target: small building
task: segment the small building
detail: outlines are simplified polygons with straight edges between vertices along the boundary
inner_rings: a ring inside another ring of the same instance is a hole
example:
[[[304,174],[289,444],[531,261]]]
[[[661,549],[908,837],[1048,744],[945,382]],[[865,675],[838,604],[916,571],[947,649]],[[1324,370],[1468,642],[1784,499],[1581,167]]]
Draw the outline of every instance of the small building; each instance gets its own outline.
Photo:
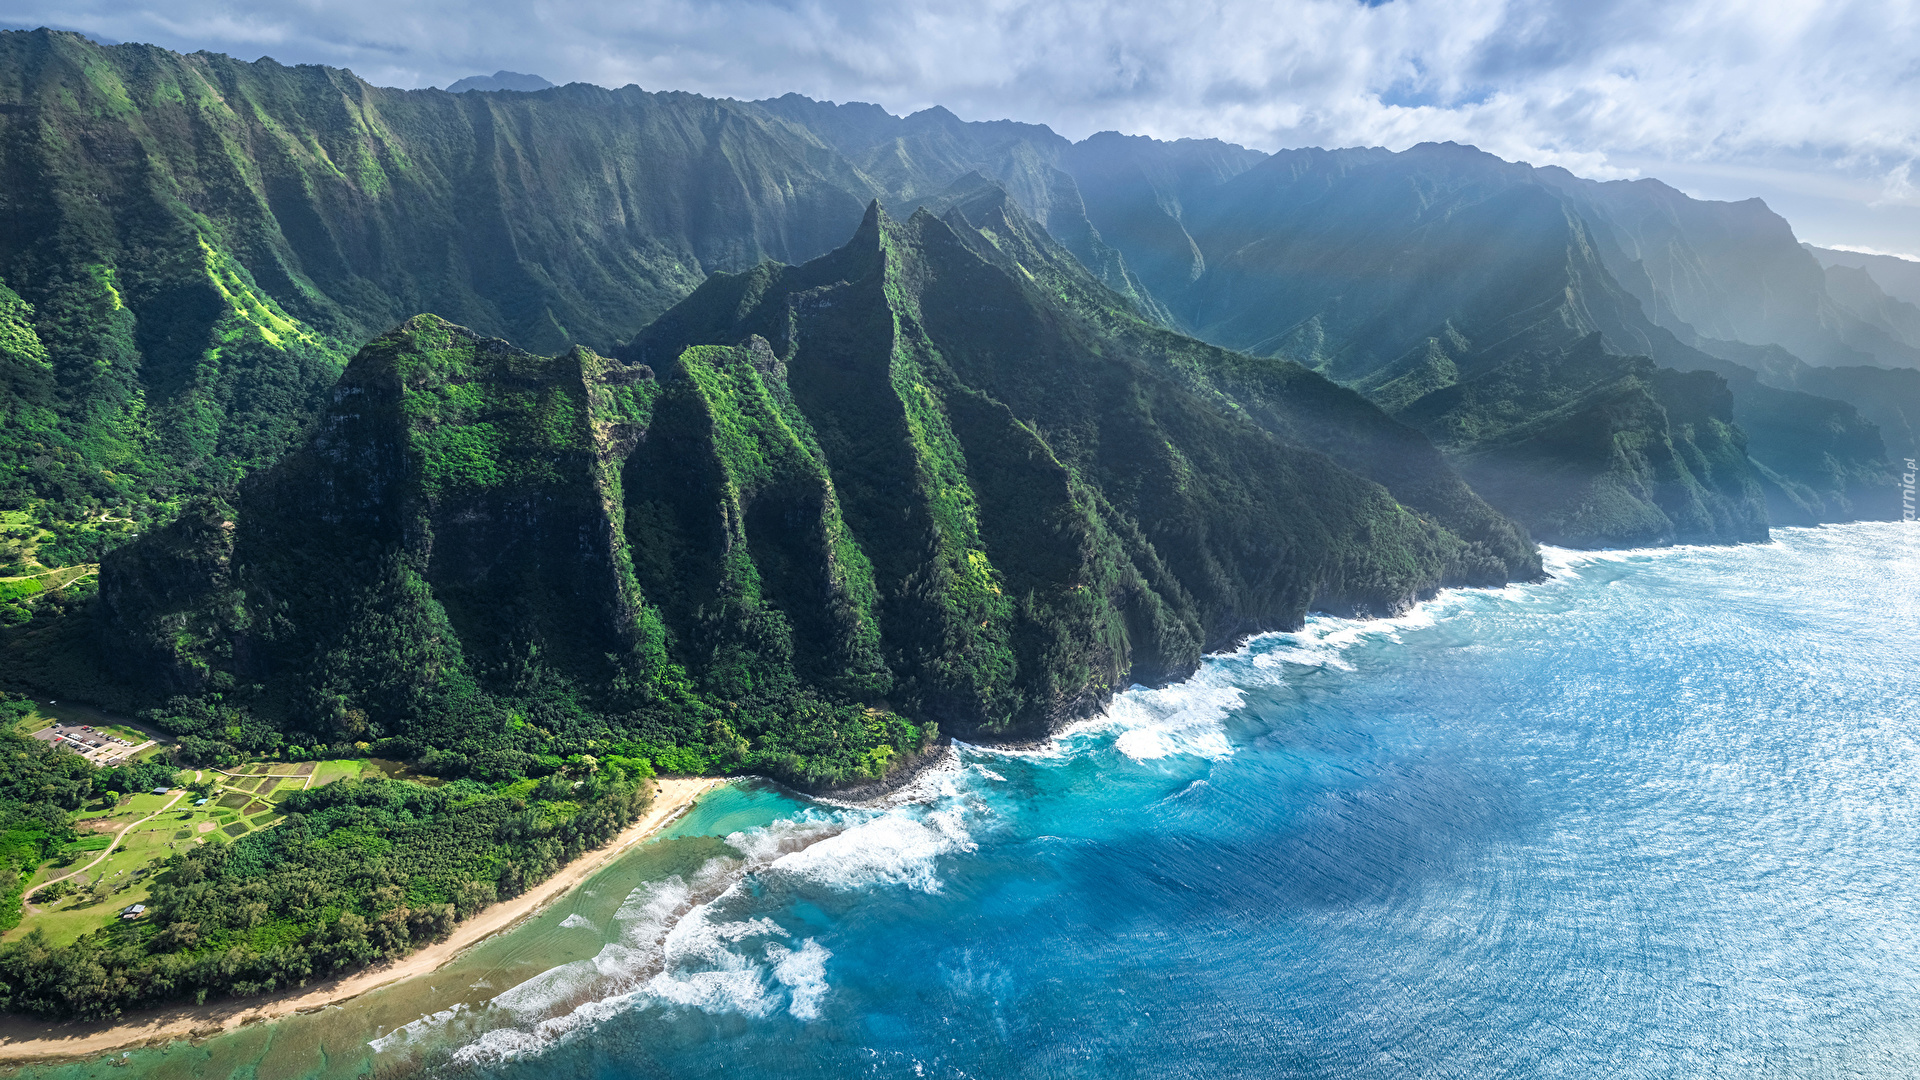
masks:
[[[211,801],[210,797],[204,797],[197,800],[194,804],[197,807],[205,805]]]
[[[136,919],[142,916],[145,911],[145,904],[134,904],[124,909],[121,913],[122,919]]]
[[[163,787],[158,787],[152,790],[152,794],[157,795],[166,795],[170,789]]]

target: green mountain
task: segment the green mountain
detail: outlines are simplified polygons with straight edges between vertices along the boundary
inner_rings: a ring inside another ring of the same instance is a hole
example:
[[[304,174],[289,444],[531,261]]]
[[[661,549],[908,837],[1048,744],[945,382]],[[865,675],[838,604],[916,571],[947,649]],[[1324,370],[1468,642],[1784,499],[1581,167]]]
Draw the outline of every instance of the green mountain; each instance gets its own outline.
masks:
[[[364,343],[422,309],[548,353],[580,342],[606,351],[682,298],[713,269],[745,269],[765,258],[803,259],[831,249],[856,225],[874,187],[820,142],[744,103],[576,85],[535,94],[404,91],[372,87],[345,71],[127,45],[104,48],[74,34],[48,31],[0,33],[0,169],[10,227],[0,231],[0,358],[7,365],[0,411],[25,419],[0,432],[0,499],[46,502],[50,518],[78,519],[100,508],[119,508],[147,521],[182,493],[228,482],[297,446],[347,359]]]
[[[1290,357],[1364,391],[1395,412],[1473,372],[1523,356],[1539,361],[1566,353],[1595,333],[1610,353],[1647,356],[1666,369],[1719,374],[1733,391],[1731,421],[1740,428],[1771,519],[1785,525],[1894,514],[1890,466],[1875,426],[1851,404],[1815,396],[1755,370],[1776,355],[1805,368],[1782,349],[1724,342],[1712,353],[1648,319],[1642,302],[1609,269],[1620,262],[1613,225],[1554,175],[1451,144],[1420,146],[1399,155],[1382,150],[1287,151],[1217,181],[1197,174],[1159,181],[1157,205],[1179,207],[1181,231],[1163,250],[1190,244],[1192,255],[1155,261],[1124,237],[1124,210],[1090,196],[1090,215],[1182,325],[1204,339],[1258,354]],[[1688,416],[1720,415],[1714,386],[1669,381],[1667,393],[1694,395],[1672,405]],[[1724,524],[1705,534],[1692,527],[1674,532],[1733,541],[1749,534],[1744,510],[1700,518]],[[1700,486],[1689,497],[1756,498],[1744,483]],[[1588,532],[1590,543],[1625,543],[1627,536],[1661,535],[1635,527],[1617,536]],[[1667,439],[1649,411],[1638,441]],[[1547,517],[1520,517],[1545,534],[1564,535]],[[1577,396],[1588,384],[1576,382],[1554,392]],[[1126,161],[1124,175],[1152,176]],[[1706,460],[1721,450],[1693,447]],[[1084,191],[1104,190],[1082,175]]]
[[[1104,133],[1076,145],[1034,124],[963,122],[941,108],[896,118],[873,106],[781,98],[749,103],[575,85],[536,92],[449,93],[375,88],[343,71],[93,43],[70,33],[0,34],[0,162],[17,228],[0,235],[1,496],[67,533],[45,551],[82,559],[117,541],[115,519],[150,528],[193,492],[219,490],[299,445],[347,358],[375,336],[422,309],[537,353],[615,349],[713,273],[817,257],[845,237],[873,198],[906,217],[971,173],[989,178],[1140,316],[1231,348],[1294,358],[1363,389],[1387,369],[1460,338],[1481,355],[1558,354],[1597,330],[1614,353],[1648,355],[1667,368],[1717,371],[1735,385],[1734,415],[1782,522],[1881,514],[1887,463],[1868,446],[1888,410],[1849,379],[1745,375],[1792,318],[1725,308],[1743,294],[1740,251],[1764,249],[1766,266],[1811,260],[1767,214],[1695,203],[1659,187],[1594,185],[1457,147],[1264,154],[1212,141],[1159,142]],[[1742,388],[1761,383],[1790,395],[1830,393],[1873,414],[1872,422],[1822,404]],[[1871,322],[1830,298],[1808,301],[1818,318]],[[1766,243],[1725,240],[1745,221]],[[1704,313],[1714,334],[1694,331],[1679,315]],[[1642,209],[1664,225],[1621,223]],[[1675,282],[1706,281],[1684,297]]]
[[[203,758],[292,743],[379,741],[444,773],[510,774],[516,763],[628,743],[655,757],[679,747],[705,767],[759,769],[816,788],[883,776],[943,729],[975,738],[1031,737],[1099,708],[1116,688],[1183,677],[1209,651],[1261,630],[1297,627],[1310,610],[1391,614],[1447,584],[1496,584],[1541,573],[1526,534],[1475,496],[1427,441],[1363,400],[1290,362],[1233,354],[1160,329],[1106,289],[994,186],[976,178],[947,194],[945,212],[895,221],[874,204],[850,244],[809,264],[715,275],[610,360],[583,348],[545,359],[425,315],[374,341],[349,364],[306,447],[107,559],[92,628],[69,622],[27,633],[12,651],[31,679],[59,681],[59,660],[93,650],[129,686],[173,694],[153,715]]]
[[[1911,341],[1859,313],[1833,293],[1820,264],[1796,239],[1789,224],[1756,198],[1734,203],[1693,199],[1656,180],[1598,182],[1576,178],[1558,167],[1537,170],[1538,179],[1562,192],[1603,235],[1609,268],[1626,288],[1642,300],[1651,319],[1691,344],[1694,338],[1758,346],[1777,345],[1816,366],[1880,365],[1920,366],[1920,352]]]
[[[1524,522],[1541,541],[1578,547],[1765,540],[1768,520],[1761,482],[1748,459],[1745,436],[1733,422],[1733,400],[1724,380],[1706,371],[1687,374],[1657,367],[1649,358],[1611,354],[1598,333],[1559,353],[1531,353],[1457,372],[1457,380],[1416,397],[1396,414],[1450,452],[1464,476],[1494,507]]]
[[[833,148],[866,177],[883,203],[903,218],[924,202],[939,199],[958,178],[977,172],[1009,192],[1023,209],[1109,288],[1126,299],[1146,317],[1166,324],[1171,316],[1129,268],[1125,257],[1107,242],[1087,217],[1086,204],[1070,170],[1073,144],[1044,126],[1005,121],[965,122],[939,106],[899,118],[872,104],[819,102],[796,94],[753,104]]]
[[[1042,127],[784,98],[750,103],[584,86],[458,93],[377,89],[344,71],[94,42],[42,30],[0,36],[0,339],[0,499],[52,529],[41,558],[103,559],[97,598],[77,587],[9,613],[0,677],[133,711],[171,730],[193,762],[344,748],[406,760],[447,783],[347,782],[296,794],[280,827],[178,855],[153,887],[153,917],[55,948],[33,935],[0,948],[0,1008],[92,1017],[191,993],[256,993],[404,953],[612,835],[639,811],[651,772],[757,771],[815,791],[894,783],[945,733],[990,740],[1031,739],[1100,708],[1118,687],[1183,678],[1205,653],[1320,612],[1393,615],[1445,585],[1495,586],[1543,573],[1531,536],[1591,546],[1761,539],[1772,521],[1816,521],[1883,512],[1887,441],[1912,440],[1915,371],[1810,366],[1777,339],[1804,331],[1804,311],[1740,310],[1729,260],[1678,202],[1671,235],[1622,229],[1619,196],[1459,147],[1263,154],[1216,142],[1098,136],[1075,145]],[[89,776],[47,784],[30,753],[0,875],[46,856]],[[1905,309],[1846,275],[1821,271],[1815,319],[1847,347],[1904,331]],[[1733,313],[1700,331],[1678,315],[1690,303]],[[1722,283],[1682,297],[1684,272]]]

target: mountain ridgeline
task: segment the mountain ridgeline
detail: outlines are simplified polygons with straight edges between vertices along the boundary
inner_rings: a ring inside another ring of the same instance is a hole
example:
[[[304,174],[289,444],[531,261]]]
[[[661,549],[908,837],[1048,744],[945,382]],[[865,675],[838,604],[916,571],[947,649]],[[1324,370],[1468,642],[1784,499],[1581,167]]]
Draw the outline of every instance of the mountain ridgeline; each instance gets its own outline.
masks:
[[[606,351],[687,294],[712,270],[813,257],[841,243],[859,221],[871,186],[820,144],[747,106],[685,95],[571,86],[541,93],[400,91],[372,87],[346,71],[127,45],[104,48],[68,32],[0,33],[0,174],[7,225],[0,239],[0,337],[6,368],[0,497],[48,506],[48,517],[79,519],[110,508],[144,522],[165,518],[180,495],[225,484],[298,446],[347,360],[366,342],[423,310],[545,353],[580,343]]]
[[[943,730],[972,738],[1031,738],[1098,709],[1117,688],[1184,677],[1204,654],[1259,631],[1297,627],[1311,609],[1392,615],[1447,584],[1493,585],[1541,574],[1527,534],[1473,495],[1432,445],[1355,394],[1293,364],[1208,347],[1145,321],[992,186],[976,179],[951,193],[944,211],[894,221],[875,203],[846,247],[806,264],[715,275],[610,360],[582,347],[545,359],[425,315],[374,341],[346,369],[308,445],[242,484],[230,503],[201,502],[171,526],[109,557],[97,616],[106,656],[129,685],[164,686],[174,699],[157,714],[203,754],[305,741],[403,740],[436,767],[489,774],[520,755],[577,753],[608,741],[697,749],[707,767],[758,769],[813,788],[880,778]]]
[[[1873,336],[1840,316],[1820,270],[1782,221],[1756,203],[1733,208],[1691,200],[1654,181],[1600,185],[1560,171],[1506,162],[1468,147],[1426,144],[1398,154],[1382,150],[1284,151],[1225,178],[1166,176],[1167,145],[1110,138],[1104,168],[1140,181],[1088,189],[1124,193],[1111,201],[1089,200],[1089,214],[1187,331],[1253,353],[1290,357],[1364,391],[1396,414],[1473,373],[1515,361],[1538,366],[1597,333],[1606,353],[1647,357],[1663,368],[1719,374],[1732,390],[1730,411],[1707,396],[1680,404],[1670,379],[1664,392],[1681,413],[1738,425],[1771,521],[1787,525],[1894,515],[1888,447],[1874,421],[1885,417],[1887,400],[1866,389],[1867,379],[1830,377],[1773,341],[1791,327],[1796,343],[1859,366],[1911,363],[1904,345],[1874,356],[1845,347],[1840,330]],[[1632,514],[1617,517],[1626,531],[1586,533],[1588,543],[1644,543],[1648,535]],[[1741,540],[1751,532],[1674,524],[1668,535]],[[1745,340],[1711,338],[1692,329],[1675,312],[1707,319],[1716,332],[1746,334]],[[1516,505],[1505,507],[1546,536],[1562,535],[1546,520]],[[1457,453],[1482,454],[1466,431],[1458,428],[1444,440]],[[1920,390],[1920,370],[1891,369],[1883,381]],[[1732,302],[1751,290],[1774,297],[1773,305]],[[1164,243],[1137,248],[1128,235],[1157,235]],[[1698,446],[1680,458],[1713,458],[1720,451]],[[1587,378],[1591,364],[1557,369]]]
[[[379,89],[342,70],[94,43],[68,32],[0,33],[0,164],[10,228],[0,232],[1,494],[86,534],[59,550],[94,552],[120,539],[103,518],[143,528],[172,516],[184,495],[217,489],[299,445],[348,357],[378,334],[422,310],[548,355],[577,344],[609,354],[715,272],[745,272],[766,259],[798,264],[840,245],[875,199],[903,218],[973,172],[990,179],[1141,317],[1229,348],[1294,359],[1402,410],[1413,392],[1510,359],[1550,363],[1598,332],[1606,351],[1724,377],[1770,521],[1793,524],[1892,514],[1890,458],[1909,455],[1920,402],[1920,342],[1904,301],[1845,271],[1824,268],[1761,203],[1700,203],[1653,181],[1600,184],[1453,146],[1262,153],[1210,140],[1164,142],[1105,133],[1075,144],[1036,124],[964,122],[940,107],[906,117],[789,95],[756,103],[586,86],[460,93]],[[1747,495],[1691,471],[1720,452],[1647,411],[1627,441],[1674,445],[1685,479],[1625,452],[1604,470],[1635,505],[1617,514],[1531,500],[1506,507],[1546,535],[1610,544],[1747,538],[1731,508],[1668,516],[1654,490],[1677,483],[1688,505]],[[1712,396],[1680,402],[1680,413],[1726,420]],[[1454,428],[1447,450],[1458,461],[1484,453]]]
[[[106,562],[97,606],[63,599],[8,643],[10,679],[145,707],[211,758],[291,741],[378,742],[454,773],[515,775],[516,762],[619,739],[703,767],[759,768],[816,787],[883,776],[942,732],[1019,739],[1096,708],[1117,686],[1179,677],[1206,651],[1321,610],[1385,613],[1448,583],[1491,584],[1539,574],[1532,539],[1582,546],[1742,542],[1787,525],[1898,514],[1889,455],[1911,454],[1920,403],[1920,320],[1871,267],[1823,263],[1760,203],[1704,204],[1649,180],[1603,185],[1450,145],[1265,154],[1215,141],[1096,136],[1075,144],[1040,126],[785,97],[756,103],[580,85],[455,93],[377,88],[342,70],[96,43],[48,30],[0,34],[0,365],[0,495],[59,531],[70,562],[145,534]],[[90,683],[90,656],[112,668],[119,688]]]

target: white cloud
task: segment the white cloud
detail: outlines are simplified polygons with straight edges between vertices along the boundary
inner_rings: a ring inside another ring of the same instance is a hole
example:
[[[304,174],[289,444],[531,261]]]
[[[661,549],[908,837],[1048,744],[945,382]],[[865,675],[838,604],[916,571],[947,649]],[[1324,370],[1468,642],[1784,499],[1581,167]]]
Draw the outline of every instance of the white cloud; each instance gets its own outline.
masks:
[[[1870,255],[1886,256],[1920,263],[1920,254],[1892,251],[1887,251],[1861,246],[1836,244],[1830,246],[1834,250]]]

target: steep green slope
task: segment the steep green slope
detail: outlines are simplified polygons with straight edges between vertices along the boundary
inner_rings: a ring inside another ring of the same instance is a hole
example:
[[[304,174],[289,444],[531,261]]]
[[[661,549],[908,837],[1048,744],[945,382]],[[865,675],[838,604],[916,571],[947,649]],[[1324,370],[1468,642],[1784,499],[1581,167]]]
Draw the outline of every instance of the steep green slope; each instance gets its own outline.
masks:
[[[1142,323],[1021,212],[1008,193],[977,178],[964,177],[929,206],[955,211],[958,236],[986,238],[988,244],[973,243],[985,259],[1010,259],[1020,273],[1128,347],[1138,357],[1203,398],[1222,403],[1283,440],[1323,452],[1344,467],[1385,487],[1403,504],[1427,515],[1474,546],[1486,563],[1488,581],[1508,575],[1527,579],[1539,571],[1527,536],[1473,493],[1429,442],[1361,397],[1291,361],[1228,351]]]
[[[1724,202],[1694,199],[1654,179],[1600,182],[1580,179],[1558,168],[1545,168],[1534,175],[1568,197],[1586,218],[1607,232],[1609,266],[1620,282],[1646,304],[1650,319],[1688,341],[1689,334],[1754,345],[1779,345],[1816,367],[1873,364],[1910,367],[1920,364],[1920,350],[1884,325],[1862,317],[1830,293],[1821,265],[1796,240],[1789,224],[1758,199]]]
[[[1310,605],[1395,611],[1421,588],[1414,580],[1500,580],[1539,572],[1524,536],[1472,496],[1425,442],[1357,397],[1290,363],[1237,356],[1164,331],[1133,314],[1027,220],[997,188],[974,181],[944,196],[944,218],[923,210],[903,224],[872,214],[852,246],[810,265],[715,278],[628,346],[628,361],[652,360],[694,343],[763,335],[788,362],[795,399],[820,434],[855,531],[879,531],[875,578],[921,634],[890,637],[888,648],[905,663],[966,642],[976,621],[956,597],[922,593],[903,551],[937,551],[962,583],[967,562],[1025,578],[1026,536],[1037,520],[1059,519],[1089,537],[1027,584],[1019,619],[1042,624],[1029,638],[1044,652],[1126,627],[1127,656],[1102,661],[1137,681],[1156,681],[1190,669],[1200,647],[1216,648],[1253,629],[1296,622]],[[1315,439],[1354,469],[1406,470],[1388,480],[1399,500],[1446,523],[1416,527],[1378,501],[1383,492],[1301,445]],[[1023,446],[1032,480],[982,465]],[[913,683],[927,700],[948,700],[962,691],[937,674]],[[1015,684],[1037,662],[1015,650]],[[971,498],[958,485],[939,477],[973,476]],[[1028,692],[1019,709],[1052,707]],[[1082,589],[1095,606],[1075,615]],[[918,490],[901,517],[900,492]],[[1051,489],[1051,510],[1032,504]]]
[[[154,715],[200,757],[297,744],[392,740],[390,751],[427,758],[438,772],[514,776],[536,755],[566,755],[634,740],[648,754],[689,747],[693,767],[755,767],[816,784],[882,775],[894,754],[917,752],[926,733],[881,709],[889,682],[874,647],[870,570],[846,534],[812,441],[751,348],[690,350],[664,386],[649,369],[610,362],[585,349],[543,359],[424,315],[366,347],[347,370],[310,445],[245,484],[232,504],[207,503],[107,561],[97,621],[103,659],[133,687],[158,687],[177,695]]]
[[[1676,371],[1711,371],[1728,380],[1734,392],[1733,422],[1744,430],[1757,476],[1783,523],[1887,516],[1891,473],[1870,429],[1848,405],[1755,380],[1746,353],[1766,350],[1731,342],[1719,356],[1693,347],[1644,317],[1641,304],[1609,271],[1609,233],[1596,231],[1571,198],[1533,169],[1446,144],[1407,151],[1288,151],[1186,198],[1185,221],[1205,265],[1167,301],[1175,316],[1203,337],[1255,353],[1294,358],[1358,389],[1392,411],[1514,357],[1560,355],[1597,332],[1613,353],[1647,356]],[[1703,393],[1689,403],[1666,402],[1688,414],[1714,415],[1716,391],[1702,384],[1671,383],[1669,393]],[[1708,516],[1726,524],[1723,541],[1747,536],[1742,514]],[[1595,533],[1594,542],[1621,543],[1647,532],[1636,525],[1610,540]],[[1729,498],[1749,498],[1738,485],[1723,490]],[[1651,411],[1646,438],[1659,439]],[[1587,389],[1583,383],[1559,388],[1570,395]]]
[[[1724,382],[1706,371],[1687,374],[1657,368],[1650,359],[1609,354],[1597,333],[1567,351],[1551,354],[1529,353],[1492,365],[1414,399],[1396,414],[1448,450],[1474,488],[1545,541],[1578,547],[1765,540],[1768,521],[1760,482],[1748,463],[1744,436],[1733,423],[1732,397]]]
[[[957,191],[944,220],[924,211],[897,223],[874,205],[850,244],[810,264],[716,275],[639,337],[618,362],[581,348],[545,359],[424,315],[365,347],[342,375],[308,445],[243,483],[230,501],[210,500],[108,559],[92,621],[31,628],[9,649],[12,675],[57,684],[73,670],[47,659],[93,652],[118,673],[125,696],[172,695],[151,714],[201,758],[313,743],[375,742],[448,775],[511,776],[539,761],[611,747],[703,768],[763,770],[812,787],[882,778],[944,728],[974,738],[1030,737],[1098,707],[1117,687],[1184,676],[1202,654],[1258,630],[1297,626],[1310,609],[1391,614],[1447,583],[1495,584],[1540,573],[1526,535],[1478,500],[1420,436],[1297,365],[1225,353],[1144,322],[990,185]]]
[[[0,498],[74,534],[51,551],[86,559],[118,539],[100,520],[165,521],[183,494],[218,489],[298,445],[348,354],[399,320],[424,309],[541,353],[578,341],[607,352],[713,272],[814,257],[842,239],[872,197],[902,211],[944,199],[956,176],[987,175],[1138,315],[1232,347],[1298,359],[1358,386],[1428,342],[1463,334],[1477,350],[1560,350],[1598,329],[1615,349],[1687,371],[1713,365],[1797,326],[1844,342],[1889,330],[1801,287],[1812,264],[1772,215],[1701,204],[1643,185],[1595,185],[1452,146],[1263,154],[1211,141],[1165,143],[1104,133],[1076,145],[1037,125],[963,122],[941,108],[896,118],[875,107],[784,98],[748,103],[582,86],[465,95],[374,88],[344,71],[92,43],[74,34],[41,31],[0,35],[0,176],[14,227],[0,234]],[[1735,409],[1751,423],[1752,453],[1776,472],[1822,473],[1802,455],[1825,407],[1749,407],[1739,391]],[[1871,501],[1812,486],[1804,502],[1815,518],[1864,513]],[[1760,285],[1790,280],[1792,296],[1754,308],[1738,274],[1751,247]],[[1838,471],[1871,486],[1875,462],[1846,460]],[[1718,314],[1697,334],[1678,313]]]
[[[607,350],[684,295],[712,268],[746,268],[765,258],[806,258],[829,249],[856,225],[873,186],[819,141],[742,103],[576,85],[538,93],[451,94],[374,88],[342,70],[179,54],[144,45],[102,47],[70,33],[0,33],[0,175],[10,227],[0,231],[0,319],[6,326],[0,411],[31,414],[32,438],[10,424],[0,448],[0,495],[16,506],[37,498],[74,520],[95,507],[125,507],[144,520],[182,492],[224,484],[296,446],[345,362],[361,344],[419,310],[433,310],[526,347],[554,352],[577,340]]]

